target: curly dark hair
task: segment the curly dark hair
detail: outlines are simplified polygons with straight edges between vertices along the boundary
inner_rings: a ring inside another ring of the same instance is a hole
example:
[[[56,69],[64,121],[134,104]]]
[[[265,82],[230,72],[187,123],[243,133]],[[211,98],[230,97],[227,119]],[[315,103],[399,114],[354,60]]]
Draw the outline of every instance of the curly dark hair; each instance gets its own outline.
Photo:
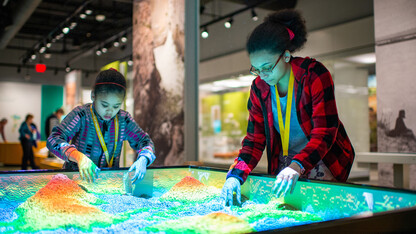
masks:
[[[121,73],[114,69],[110,68],[110,69],[102,71],[97,75],[93,89],[94,94],[96,95],[99,93],[117,93],[122,94],[124,98],[126,94],[126,82],[125,78]]]
[[[268,15],[261,24],[256,27],[249,36],[246,45],[246,49],[249,54],[257,51],[264,50],[276,53],[281,53],[286,50],[293,52],[302,48],[306,41],[307,33],[304,19],[298,11],[291,9],[285,9]],[[289,34],[287,29],[291,29],[294,34],[294,38],[290,40]]]

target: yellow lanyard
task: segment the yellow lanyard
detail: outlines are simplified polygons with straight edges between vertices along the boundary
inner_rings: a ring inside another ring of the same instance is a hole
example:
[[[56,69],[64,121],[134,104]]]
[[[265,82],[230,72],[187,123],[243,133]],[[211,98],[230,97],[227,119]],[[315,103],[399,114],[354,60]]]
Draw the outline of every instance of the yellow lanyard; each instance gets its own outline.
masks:
[[[92,119],[93,117],[94,124],[99,140],[104,152],[108,166],[111,167],[112,167],[114,158],[116,151],[118,141],[118,137],[119,125],[118,117],[117,114],[114,121],[115,127],[115,137],[114,152],[112,157],[110,161],[109,157],[110,157],[105,143],[104,138],[101,131],[97,118],[92,108],[92,104],[90,107],[90,108],[92,115]]]
[[[292,101],[293,92],[294,78],[293,72],[291,69],[290,75],[288,91],[288,95],[287,99],[286,110],[285,124],[283,124],[282,110],[281,109],[278,90],[277,88],[277,84],[275,85],[276,93],[276,99],[278,116],[278,120],[281,139],[282,143],[283,151],[283,156],[288,156],[289,140],[291,111]]]

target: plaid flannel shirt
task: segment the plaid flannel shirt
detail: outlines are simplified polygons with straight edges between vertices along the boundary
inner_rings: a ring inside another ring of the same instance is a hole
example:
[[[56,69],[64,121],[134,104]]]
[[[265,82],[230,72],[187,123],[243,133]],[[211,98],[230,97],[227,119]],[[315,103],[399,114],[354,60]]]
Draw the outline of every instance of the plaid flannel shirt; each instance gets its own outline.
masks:
[[[290,60],[295,78],[295,85],[294,95],[296,103],[296,110],[299,123],[309,142],[293,159],[300,163],[305,169],[305,176],[321,159],[325,164],[338,181],[346,181],[353,163],[355,152],[344,127],[339,119],[336,106],[333,80],[328,70],[320,63],[314,59],[295,57]],[[245,182],[250,172],[255,168],[261,157],[264,149],[267,145],[268,174],[278,175],[279,154],[282,149],[280,134],[274,129],[270,86],[258,76],[252,83],[248,105],[249,116],[247,133],[242,142],[242,148],[227,174],[227,178],[231,176],[239,179],[241,184]]]

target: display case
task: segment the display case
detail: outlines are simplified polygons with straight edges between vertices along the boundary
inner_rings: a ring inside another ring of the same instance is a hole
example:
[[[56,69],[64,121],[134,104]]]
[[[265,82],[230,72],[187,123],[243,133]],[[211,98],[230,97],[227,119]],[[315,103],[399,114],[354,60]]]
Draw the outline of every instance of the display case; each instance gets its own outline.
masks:
[[[221,197],[221,190],[225,181],[226,171],[217,169],[191,166],[149,168],[143,180],[135,184],[128,183],[131,177],[126,168],[117,170],[102,170],[94,184],[80,180],[78,172],[44,170],[40,171],[1,172],[0,177],[0,233],[31,232],[76,232],[117,233],[122,232],[135,233],[156,232],[179,233],[187,232],[200,233],[294,232],[320,232],[325,231],[338,232],[378,232],[411,231],[416,229],[416,193],[412,191],[352,184],[327,182],[299,179],[293,193],[278,199],[270,192],[274,182],[273,176],[256,174],[250,175],[241,188],[242,198],[241,206],[235,200],[233,206],[224,206]]]

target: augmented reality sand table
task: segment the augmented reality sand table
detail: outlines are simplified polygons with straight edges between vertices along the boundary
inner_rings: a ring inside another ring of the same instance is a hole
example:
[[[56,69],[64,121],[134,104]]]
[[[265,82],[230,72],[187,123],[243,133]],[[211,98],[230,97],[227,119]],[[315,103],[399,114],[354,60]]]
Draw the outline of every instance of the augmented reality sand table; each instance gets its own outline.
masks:
[[[0,232],[34,232],[51,230],[87,232],[104,230],[121,231],[178,232],[215,233],[244,233],[297,224],[321,221],[322,219],[315,215],[293,210],[285,210],[286,206],[275,200],[265,204],[256,204],[248,200],[239,207],[230,208],[223,206],[220,197],[221,189],[203,184],[198,180],[190,176],[186,176],[161,196],[147,198],[128,196],[121,194],[103,194],[91,192],[86,188],[62,174],[57,174],[42,188],[17,207],[14,211],[16,218],[8,222],[1,222]]]
[[[140,182],[133,185],[128,194],[122,181],[128,169],[110,170],[102,170],[95,183],[89,183],[81,180],[78,172],[61,172],[49,171],[0,173],[0,233],[57,233],[153,233],[157,232],[174,233],[192,232],[197,233],[243,233],[273,230],[284,228],[294,229],[298,226],[318,222],[323,222],[314,228],[327,224],[335,225],[339,222],[325,222],[336,218],[350,223],[351,218],[361,220],[377,213],[386,213],[388,223],[390,211],[403,213],[402,220],[411,217],[404,208],[416,208],[416,192],[376,187],[317,181],[298,180],[294,193],[277,200],[271,192],[275,177],[251,175],[241,187],[242,204],[225,207],[220,195],[227,171],[189,166],[191,167],[152,168],[148,170],[144,179]]]

